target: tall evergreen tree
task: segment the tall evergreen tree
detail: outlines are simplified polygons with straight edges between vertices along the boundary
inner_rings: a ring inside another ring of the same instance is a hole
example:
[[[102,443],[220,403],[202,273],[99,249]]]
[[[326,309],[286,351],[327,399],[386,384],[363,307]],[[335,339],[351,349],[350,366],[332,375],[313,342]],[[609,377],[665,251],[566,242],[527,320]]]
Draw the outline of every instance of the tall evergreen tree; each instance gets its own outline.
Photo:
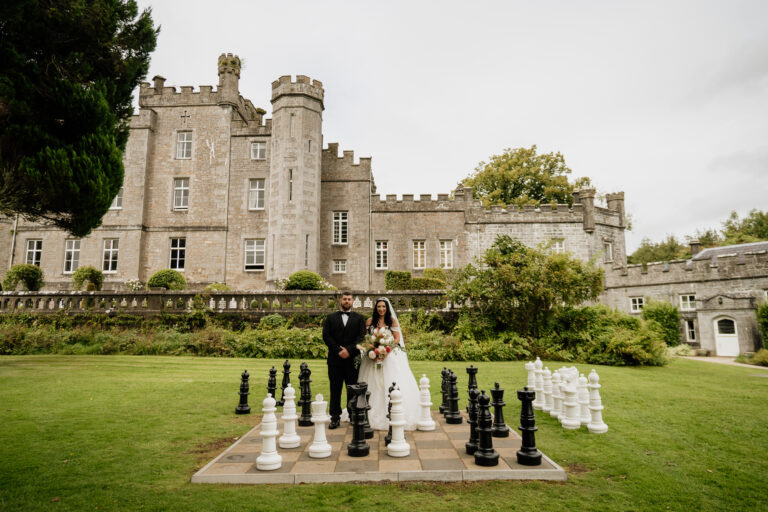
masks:
[[[150,53],[154,50],[158,31],[154,28],[149,9],[139,14],[135,0],[4,0],[0,5],[0,214],[20,214],[28,219],[49,221],[77,236],[84,236],[99,225],[123,181],[122,155],[128,138],[128,118],[132,112],[132,92],[148,72]]]

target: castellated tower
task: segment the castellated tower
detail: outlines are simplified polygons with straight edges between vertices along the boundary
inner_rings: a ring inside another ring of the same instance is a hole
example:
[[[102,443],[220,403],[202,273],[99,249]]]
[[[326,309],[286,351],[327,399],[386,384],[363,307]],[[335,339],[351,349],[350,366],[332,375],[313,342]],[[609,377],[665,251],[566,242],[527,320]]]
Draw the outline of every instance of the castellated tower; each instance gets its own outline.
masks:
[[[271,282],[287,277],[295,271],[304,269],[319,272],[318,251],[320,224],[321,152],[323,143],[321,130],[324,93],[321,82],[299,74],[294,82],[287,75],[272,83],[272,98],[273,112],[269,190],[267,202],[269,238],[268,242],[267,281]]]

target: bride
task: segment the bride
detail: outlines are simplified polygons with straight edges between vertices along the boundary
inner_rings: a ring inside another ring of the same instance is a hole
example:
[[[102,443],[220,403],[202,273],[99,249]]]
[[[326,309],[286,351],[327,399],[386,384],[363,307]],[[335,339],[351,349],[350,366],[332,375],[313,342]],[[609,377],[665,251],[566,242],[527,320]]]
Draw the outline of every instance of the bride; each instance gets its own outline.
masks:
[[[382,363],[380,369],[376,369],[376,362],[366,357],[362,357],[359,371],[358,382],[367,382],[370,393],[370,400],[369,423],[374,430],[387,430],[389,426],[389,421],[387,417],[389,398],[389,387],[394,383],[399,387],[403,397],[403,408],[406,425],[405,430],[415,430],[419,419],[420,409],[419,402],[420,398],[418,385],[410,369],[404,341],[396,313],[387,298],[378,298],[371,316],[366,323],[368,331],[385,327],[390,330],[400,348],[396,348],[387,354]]]

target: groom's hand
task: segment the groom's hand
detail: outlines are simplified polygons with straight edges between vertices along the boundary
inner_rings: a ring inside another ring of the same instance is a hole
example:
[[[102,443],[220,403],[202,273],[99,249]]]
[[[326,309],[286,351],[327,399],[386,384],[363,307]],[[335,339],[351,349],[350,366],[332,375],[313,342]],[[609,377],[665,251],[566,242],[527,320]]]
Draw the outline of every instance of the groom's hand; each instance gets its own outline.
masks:
[[[346,359],[350,357],[350,355],[346,348],[342,348],[339,353],[339,357],[343,358],[341,359]]]

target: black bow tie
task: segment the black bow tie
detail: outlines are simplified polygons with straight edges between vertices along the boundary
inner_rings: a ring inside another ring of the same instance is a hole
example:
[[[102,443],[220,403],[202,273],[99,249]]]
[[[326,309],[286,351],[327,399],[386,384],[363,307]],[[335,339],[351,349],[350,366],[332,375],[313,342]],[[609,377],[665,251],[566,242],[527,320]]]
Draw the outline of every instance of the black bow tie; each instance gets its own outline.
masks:
[[[340,311],[340,314],[345,315],[349,315],[349,312],[345,311]]]

